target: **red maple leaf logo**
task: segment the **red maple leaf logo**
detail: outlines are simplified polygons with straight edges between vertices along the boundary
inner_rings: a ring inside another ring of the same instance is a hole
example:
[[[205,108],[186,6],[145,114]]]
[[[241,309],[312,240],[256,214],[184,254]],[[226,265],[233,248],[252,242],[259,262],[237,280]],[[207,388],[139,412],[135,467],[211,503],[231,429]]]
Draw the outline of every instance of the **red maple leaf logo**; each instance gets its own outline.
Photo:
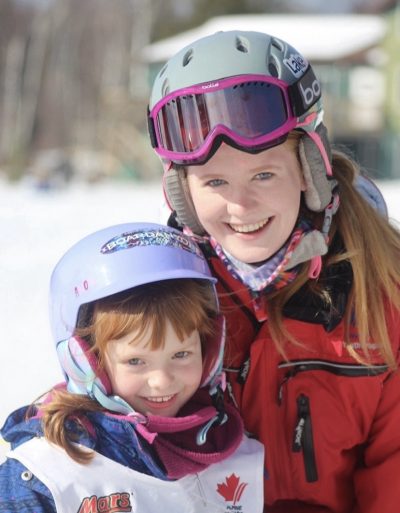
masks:
[[[240,483],[240,478],[233,473],[225,479],[225,483],[218,483],[217,488],[217,492],[222,496],[223,496],[226,502],[233,502],[234,505],[239,501],[242,495],[244,490],[248,483]]]

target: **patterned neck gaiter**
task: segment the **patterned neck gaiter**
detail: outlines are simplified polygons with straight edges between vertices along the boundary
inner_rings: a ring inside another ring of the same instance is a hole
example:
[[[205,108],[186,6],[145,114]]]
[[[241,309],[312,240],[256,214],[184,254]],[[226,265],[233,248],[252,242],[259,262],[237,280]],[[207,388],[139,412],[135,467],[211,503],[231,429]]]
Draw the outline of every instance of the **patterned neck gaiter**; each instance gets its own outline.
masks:
[[[295,279],[298,273],[299,267],[298,265],[288,270],[287,267],[295,250],[307,234],[313,231],[311,224],[304,219],[299,221],[288,242],[270,258],[264,262],[256,265],[244,263],[226,252],[216,240],[210,237],[210,242],[217,255],[232,275],[239,280],[254,292],[264,291],[269,292],[280,289]]]

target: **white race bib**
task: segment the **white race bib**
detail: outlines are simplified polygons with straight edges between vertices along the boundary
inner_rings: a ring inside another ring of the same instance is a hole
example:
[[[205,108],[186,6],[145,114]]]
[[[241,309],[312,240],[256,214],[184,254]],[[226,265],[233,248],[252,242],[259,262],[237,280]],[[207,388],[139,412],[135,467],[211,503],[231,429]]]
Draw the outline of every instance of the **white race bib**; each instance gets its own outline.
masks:
[[[242,513],[263,513],[263,479],[264,453],[262,444],[255,440],[245,438],[232,456],[211,466],[198,474],[191,474],[175,481],[165,481],[135,471],[97,453],[89,464],[83,465],[76,462],[68,456],[64,450],[47,442],[44,438],[34,438],[9,453],[8,457],[17,459],[48,487],[52,494],[56,505],[57,513],[225,513],[233,512]]]

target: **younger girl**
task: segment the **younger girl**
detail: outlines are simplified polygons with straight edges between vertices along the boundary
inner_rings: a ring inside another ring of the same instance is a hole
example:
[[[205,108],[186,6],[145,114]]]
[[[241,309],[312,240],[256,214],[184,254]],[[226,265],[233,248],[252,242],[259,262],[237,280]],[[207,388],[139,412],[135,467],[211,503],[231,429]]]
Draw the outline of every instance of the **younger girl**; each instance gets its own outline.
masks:
[[[361,179],[356,164],[339,151],[331,150],[323,120],[320,84],[308,62],[292,46],[273,36],[255,32],[233,31],[223,32],[195,41],[169,60],[155,80],[149,107],[149,126],[152,143],[165,165],[164,190],[175,215],[170,221],[198,237],[218,282],[218,291],[223,311],[227,317],[227,344],[224,361],[233,398],[238,405],[247,429],[263,442],[266,451],[265,512],[393,513],[400,502],[400,381],[398,369],[400,334],[400,235],[387,221],[377,192],[370,182]]]
[[[50,291],[51,321],[57,351],[67,382],[55,387],[43,400],[31,407],[18,410],[9,417],[1,434],[13,446],[8,459],[0,468],[0,511],[10,513],[95,513],[176,511],[187,512],[224,512],[233,505],[245,513],[262,512],[262,479],[263,453],[260,442],[243,438],[242,422],[235,409],[223,404],[222,391],[224,384],[220,361],[223,347],[223,320],[219,314],[213,279],[204,258],[195,243],[174,229],[152,224],[123,224],[101,230],[81,240],[63,256],[53,272]]]

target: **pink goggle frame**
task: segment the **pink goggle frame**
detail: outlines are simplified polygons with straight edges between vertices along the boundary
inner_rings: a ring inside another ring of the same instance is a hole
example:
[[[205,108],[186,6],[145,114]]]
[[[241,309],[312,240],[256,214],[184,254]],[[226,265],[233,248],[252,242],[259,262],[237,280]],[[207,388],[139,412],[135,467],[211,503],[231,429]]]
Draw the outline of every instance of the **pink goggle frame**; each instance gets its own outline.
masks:
[[[263,75],[242,75],[196,85],[175,91],[161,99],[153,108],[149,114],[149,129],[153,146],[160,157],[178,164],[199,164],[205,162],[211,151],[216,138],[227,138],[231,144],[245,150],[265,149],[285,140],[288,133],[299,125],[297,117],[306,111],[302,105],[299,112],[299,96],[297,84],[290,86],[280,79]]]

